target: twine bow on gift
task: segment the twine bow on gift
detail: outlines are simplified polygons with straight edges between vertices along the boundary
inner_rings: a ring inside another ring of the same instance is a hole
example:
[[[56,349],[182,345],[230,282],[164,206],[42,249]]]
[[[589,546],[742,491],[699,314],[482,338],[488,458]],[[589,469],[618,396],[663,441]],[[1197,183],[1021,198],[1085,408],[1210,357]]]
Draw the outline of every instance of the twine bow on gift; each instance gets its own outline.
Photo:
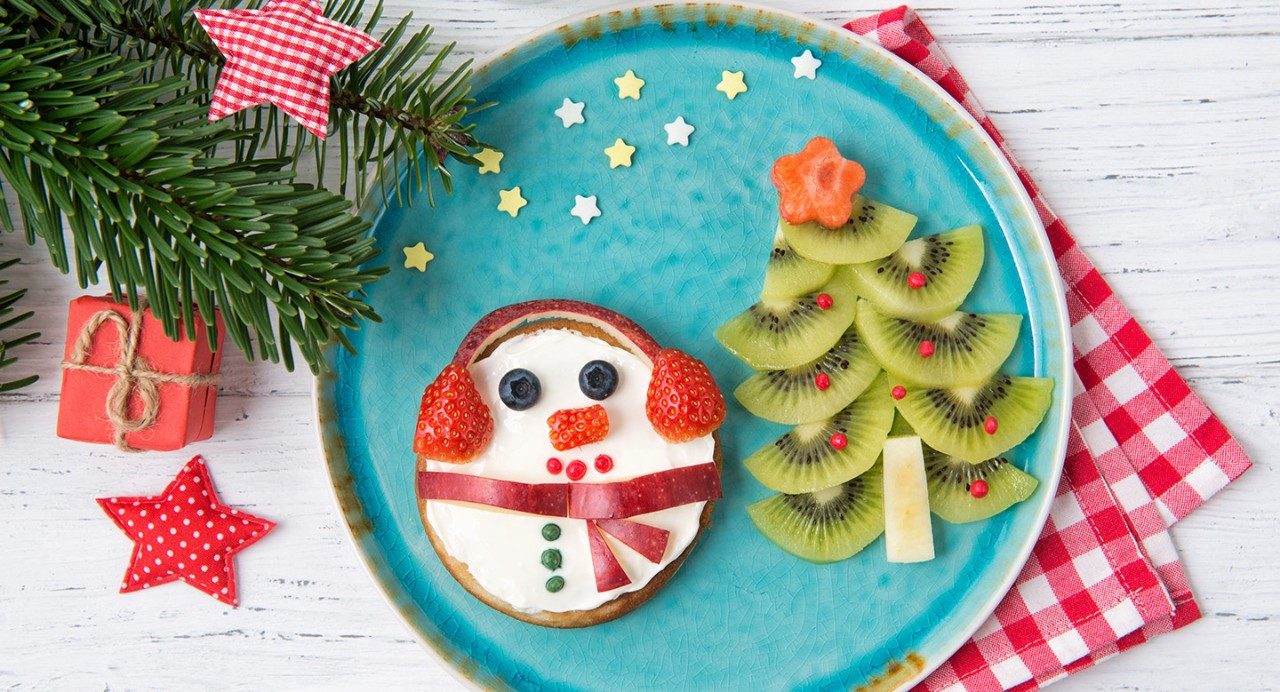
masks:
[[[125,438],[127,434],[147,429],[156,421],[160,410],[159,383],[171,383],[186,387],[213,386],[219,382],[219,374],[180,374],[160,372],[152,369],[147,361],[137,353],[147,302],[143,299],[127,320],[114,310],[104,309],[92,315],[81,329],[69,357],[61,363],[62,369],[114,376],[115,380],[106,398],[105,412],[113,428],[113,443],[118,450],[129,452],[141,451],[127,444]],[[120,336],[119,354],[116,364],[110,367],[87,364],[96,332],[106,323],[114,324]],[[141,414],[135,418],[129,416],[129,403],[135,390],[142,404]]]

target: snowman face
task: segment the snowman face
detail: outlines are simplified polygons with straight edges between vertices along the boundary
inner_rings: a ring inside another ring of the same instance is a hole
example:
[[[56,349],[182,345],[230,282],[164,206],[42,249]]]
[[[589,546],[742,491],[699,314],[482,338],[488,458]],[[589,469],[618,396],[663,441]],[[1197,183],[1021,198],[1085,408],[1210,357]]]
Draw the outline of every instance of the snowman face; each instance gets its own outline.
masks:
[[[469,368],[479,394],[494,418],[493,440],[476,459],[462,465],[428,461],[428,469],[530,483],[608,483],[714,460],[715,443],[710,434],[681,444],[664,440],[653,428],[644,412],[652,365],[632,352],[568,329],[548,329],[511,337]],[[643,586],[691,543],[698,531],[703,502],[693,503],[645,515],[644,522],[672,532],[663,561],[655,564],[610,538],[610,545],[633,583],[604,593],[596,592],[585,522],[529,515],[458,503],[428,502],[426,517],[450,555],[465,564],[480,585],[518,610],[559,612],[590,609]],[[567,449],[555,448],[548,420],[597,406],[608,420],[608,434],[587,435]],[[560,536],[553,540],[545,539],[543,529],[554,524]],[[561,577],[564,586],[551,591],[550,578]],[[617,374],[611,383],[608,370]]]

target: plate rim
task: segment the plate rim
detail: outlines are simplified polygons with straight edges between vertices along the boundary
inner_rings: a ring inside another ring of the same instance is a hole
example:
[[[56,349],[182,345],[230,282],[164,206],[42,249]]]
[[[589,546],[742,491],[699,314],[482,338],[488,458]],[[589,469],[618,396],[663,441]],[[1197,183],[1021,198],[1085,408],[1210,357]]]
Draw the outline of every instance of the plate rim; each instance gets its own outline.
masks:
[[[986,130],[951,94],[908,62],[877,43],[835,24],[784,9],[748,2],[705,1],[669,3],[642,0],[604,6],[562,17],[497,48],[475,63],[472,75],[483,75],[519,54],[522,48],[534,46],[566,28],[584,29],[590,21],[629,11],[643,13],[636,25],[652,22],[652,13],[672,9],[701,12],[703,23],[708,12],[753,12],[760,16],[772,16],[813,32],[820,32],[874,51],[894,65],[904,78],[931,93],[964,123],[978,146],[985,150],[1009,185],[1013,200],[1030,223],[1037,256],[1049,264],[1049,287],[1057,318],[1053,324],[1063,346],[1059,363],[1044,362],[1045,371],[1056,375],[1052,404],[1061,405],[1053,447],[1052,488],[1056,489],[1061,482],[1071,421],[1072,336],[1068,314],[1065,283],[1055,265],[1055,255],[1039,212],[1011,162]],[[318,443],[325,462],[332,497],[358,561],[399,620],[456,681],[473,690],[491,689],[479,681],[476,669],[464,669],[396,605],[398,598],[391,591],[392,584],[378,572],[363,544],[371,534],[359,535],[341,495],[339,475],[346,463],[345,445],[330,442],[331,435],[337,436],[331,398],[332,385],[337,379],[332,366],[341,346],[332,342],[323,352],[327,370],[313,378],[312,395]],[[1027,531],[1001,582],[988,595],[969,625],[959,629],[938,648],[944,652],[939,658],[926,660],[911,678],[900,681],[895,690],[911,689],[944,663],[981,628],[1010,590],[1025,566],[1047,522],[1055,495],[1045,480],[1046,493],[1034,519],[1034,531]],[[375,178],[358,209],[375,226],[387,207],[380,197],[380,183]],[[399,185],[408,168],[398,165],[395,174]],[[601,28],[605,32],[615,32],[635,25]]]

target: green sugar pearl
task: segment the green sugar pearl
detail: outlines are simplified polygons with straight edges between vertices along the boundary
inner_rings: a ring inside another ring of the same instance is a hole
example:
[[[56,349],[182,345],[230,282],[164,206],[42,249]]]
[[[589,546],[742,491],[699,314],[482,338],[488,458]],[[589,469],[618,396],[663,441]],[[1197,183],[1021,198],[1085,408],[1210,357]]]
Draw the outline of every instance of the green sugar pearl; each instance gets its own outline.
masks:
[[[561,536],[561,528],[556,523],[548,523],[542,527],[541,533],[544,539],[548,541],[555,541]]]
[[[558,549],[550,548],[543,551],[541,555],[541,564],[548,569],[553,571],[559,569],[562,564],[562,554]]]
[[[563,589],[565,582],[564,578],[560,576],[553,576],[547,580],[545,587],[547,591],[554,593]]]

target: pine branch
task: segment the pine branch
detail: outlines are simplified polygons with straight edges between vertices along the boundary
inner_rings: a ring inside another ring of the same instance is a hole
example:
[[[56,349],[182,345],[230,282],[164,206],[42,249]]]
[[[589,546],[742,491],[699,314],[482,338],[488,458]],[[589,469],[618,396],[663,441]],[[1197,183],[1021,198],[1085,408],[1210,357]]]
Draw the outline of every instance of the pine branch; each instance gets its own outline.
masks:
[[[431,26],[409,34],[410,14],[378,36],[383,46],[333,78],[329,139],[317,139],[275,109],[249,109],[232,117],[235,128],[252,130],[254,134],[237,143],[236,158],[252,157],[260,150],[271,148],[277,158],[290,158],[294,166],[309,151],[315,156],[318,185],[326,180],[326,149],[336,142],[340,164],[337,176],[339,192],[361,198],[367,191],[371,172],[386,184],[409,152],[424,152],[410,169],[409,191],[424,190],[434,204],[433,178],[438,180],[447,193],[451,188],[451,176],[445,165],[451,157],[467,165],[478,165],[471,152],[477,143],[467,116],[482,108],[469,95],[470,60],[442,78],[442,65],[455,46],[448,43],[416,74],[411,67],[426,60],[431,48]],[[32,0],[33,6],[51,3],[78,8],[92,21],[66,20],[82,40],[129,58],[155,61],[149,80],[180,74],[197,89],[210,90],[224,59],[194,18],[192,10],[206,3],[195,0],[123,3],[119,0]],[[366,19],[362,1],[327,0],[324,15],[372,34],[383,12],[382,0],[377,0]],[[230,8],[261,5],[261,0],[223,0],[219,6]]]
[[[25,289],[0,294],[0,371],[16,362],[16,357],[10,356],[10,351],[20,345],[39,337],[40,333],[29,333],[14,337],[5,336],[6,332],[12,331],[17,325],[31,317],[33,313],[27,312],[14,315],[15,305],[26,293]],[[33,375],[6,382],[1,376],[0,378],[0,393],[15,390],[33,383],[39,378]],[[16,264],[17,258],[0,262],[0,272]],[[7,280],[0,279],[0,287],[7,285]]]
[[[73,263],[81,286],[96,282],[102,267],[112,294],[136,307],[143,292],[168,335],[195,338],[193,311],[208,315],[219,307],[231,339],[247,354],[291,365],[294,344],[315,372],[322,366],[322,347],[331,340],[346,344],[341,330],[378,316],[362,299],[362,288],[387,271],[367,266],[376,254],[366,221],[351,214],[348,199],[297,182],[286,158],[229,162],[216,156],[218,148],[237,147],[254,134],[204,120],[206,95],[177,75],[155,80],[140,79],[154,63],[97,51],[73,39],[42,37],[42,30],[19,15],[0,22],[0,174],[15,197],[28,242],[44,241],[54,265],[66,273]],[[6,213],[0,223],[11,232],[17,227]]]

